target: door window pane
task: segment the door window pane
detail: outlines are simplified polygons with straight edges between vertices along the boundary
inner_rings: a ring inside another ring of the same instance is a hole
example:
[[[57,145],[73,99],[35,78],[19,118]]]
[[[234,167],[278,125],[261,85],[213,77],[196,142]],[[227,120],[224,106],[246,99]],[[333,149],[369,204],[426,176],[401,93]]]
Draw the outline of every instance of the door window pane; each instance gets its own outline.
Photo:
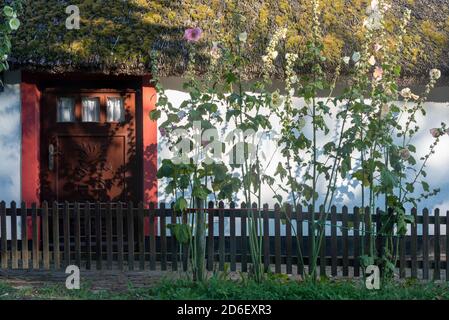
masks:
[[[75,116],[74,112],[75,106],[75,100],[72,98],[66,97],[62,97],[58,99],[57,110],[57,122],[62,122],[60,123],[69,122],[74,122],[75,120]]]
[[[124,120],[124,109],[123,98],[109,97],[107,100],[107,121],[110,122],[123,122]]]
[[[100,103],[99,98],[83,98],[82,101],[82,118],[83,122],[99,122],[100,118]]]

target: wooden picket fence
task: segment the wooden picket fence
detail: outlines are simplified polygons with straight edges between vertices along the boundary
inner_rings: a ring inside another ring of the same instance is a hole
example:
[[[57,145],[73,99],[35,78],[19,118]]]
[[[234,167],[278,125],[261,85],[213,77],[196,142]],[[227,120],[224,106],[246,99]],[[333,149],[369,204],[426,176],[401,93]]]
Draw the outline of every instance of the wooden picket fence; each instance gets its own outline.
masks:
[[[141,203],[136,206],[131,203],[57,203],[27,206],[23,202],[19,207],[13,201],[7,209],[5,202],[0,202],[0,269],[60,270],[73,263],[83,269],[98,269],[184,271],[188,266],[188,245],[180,245],[170,234],[167,224],[188,223],[188,214],[180,215],[164,204],[145,206]],[[263,249],[263,262],[266,269],[274,273],[301,274],[308,267],[311,242],[309,236],[311,212],[300,207],[295,210],[288,208],[284,213],[277,205],[273,210],[266,205],[259,211],[254,204],[251,208],[256,215],[260,214]],[[437,208],[432,216],[425,208],[421,214],[412,209],[416,223],[409,226],[410,234],[397,239],[399,249],[398,272],[401,278],[442,279],[449,281],[449,237],[441,234],[443,229],[449,230],[449,218],[441,216]],[[249,272],[251,263],[248,235],[248,210],[244,204],[237,208],[232,202],[228,208],[221,201],[217,209],[212,202],[206,210],[208,226],[207,233],[206,262],[208,270],[217,271],[227,270]],[[368,250],[372,238],[362,232],[364,222],[369,220],[368,210],[363,213],[356,207],[350,214],[347,207],[343,207],[341,213],[337,213],[337,208],[333,207],[326,223],[326,238],[322,246],[318,262],[320,274],[329,276],[360,277],[362,272],[359,258],[364,250]],[[381,234],[375,238],[375,247],[380,250],[385,242]],[[380,211],[371,217],[376,227],[380,227]],[[304,256],[304,260],[298,259],[298,243]],[[319,219],[319,214],[315,212],[315,219]]]

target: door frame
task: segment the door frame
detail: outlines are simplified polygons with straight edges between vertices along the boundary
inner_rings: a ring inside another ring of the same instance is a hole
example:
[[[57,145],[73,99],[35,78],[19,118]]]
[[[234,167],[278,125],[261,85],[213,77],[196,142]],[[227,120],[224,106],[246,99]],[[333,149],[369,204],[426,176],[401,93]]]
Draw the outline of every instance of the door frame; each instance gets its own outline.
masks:
[[[136,174],[140,177],[138,184],[138,200],[147,203],[157,203],[158,197],[157,165],[158,143],[157,122],[150,119],[149,113],[156,108],[156,92],[149,75],[139,76],[119,75],[115,76],[102,74],[80,73],[70,73],[56,74],[22,71],[21,92],[22,108],[21,112],[22,130],[21,171],[21,198],[28,206],[33,203],[40,204],[42,200],[40,193],[40,126],[41,122],[40,111],[42,93],[45,88],[61,86],[64,82],[63,88],[70,90],[107,88],[124,90],[123,88],[135,90],[136,94],[136,139],[138,167]]]

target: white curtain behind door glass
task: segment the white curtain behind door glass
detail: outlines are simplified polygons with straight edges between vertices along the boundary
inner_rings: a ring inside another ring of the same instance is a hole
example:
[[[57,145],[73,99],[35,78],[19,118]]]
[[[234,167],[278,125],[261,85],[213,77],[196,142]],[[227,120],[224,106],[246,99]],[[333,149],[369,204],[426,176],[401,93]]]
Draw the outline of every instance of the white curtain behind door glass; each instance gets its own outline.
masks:
[[[110,122],[123,122],[124,120],[124,112],[123,99],[121,98],[113,98],[109,97],[107,100],[107,121]]]
[[[100,110],[100,103],[98,98],[83,98],[82,103],[82,116],[83,122],[99,122]]]
[[[73,98],[69,98],[63,97],[58,99],[57,117],[57,121],[60,122],[74,122],[75,120],[74,111],[74,107],[75,103]]]

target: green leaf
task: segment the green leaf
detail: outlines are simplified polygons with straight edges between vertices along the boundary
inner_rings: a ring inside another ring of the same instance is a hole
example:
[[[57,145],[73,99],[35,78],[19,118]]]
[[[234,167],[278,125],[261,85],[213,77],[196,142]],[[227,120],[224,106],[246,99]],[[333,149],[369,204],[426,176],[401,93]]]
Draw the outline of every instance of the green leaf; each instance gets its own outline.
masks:
[[[171,161],[167,160],[168,161],[163,161],[163,163],[161,167],[158,171],[157,176],[159,179],[164,178],[173,177],[175,171],[175,167],[173,163]]]
[[[210,192],[209,191],[205,186],[201,185],[195,185],[193,189],[192,195],[197,198],[202,200],[206,200]]]
[[[398,183],[397,177],[387,169],[385,168],[383,168],[381,172],[381,178],[382,184],[384,187],[389,189],[395,187]]]
[[[287,176],[287,172],[284,167],[282,163],[278,163],[278,165],[274,175],[277,176],[279,175],[281,178],[282,179],[283,179]]]
[[[9,25],[11,29],[12,30],[16,30],[20,27],[20,23],[19,19],[15,18],[13,18],[9,20]]]
[[[150,119],[153,120],[158,120],[161,116],[161,111],[156,109],[157,110],[152,110],[150,113]]]
[[[429,184],[427,182],[423,181],[421,183],[424,191],[427,192],[429,192],[430,188]]]
[[[3,9],[3,11],[5,15],[5,16],[10,18],[13,17],[14,13],[14,9],[13,8],[9,6],[5,6]]]
[[[183,212],[187,209],[188,205],[187,200],[184,198],[182,197],[176,200],[174,207],[174,210],[178,212]]]
[[[175,237],[178,242],[182,244],[186,244],[190,242],[189,241],[192,235],[191,228],[189,225],[185,224],[171,224],[167,225],[167,227],[172,233]]]

